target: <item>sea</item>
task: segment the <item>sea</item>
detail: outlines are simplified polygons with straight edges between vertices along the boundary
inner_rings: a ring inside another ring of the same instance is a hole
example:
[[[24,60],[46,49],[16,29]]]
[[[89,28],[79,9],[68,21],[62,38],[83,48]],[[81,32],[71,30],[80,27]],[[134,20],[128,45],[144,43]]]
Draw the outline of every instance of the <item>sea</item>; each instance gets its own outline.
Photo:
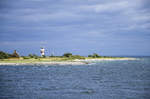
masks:
[[[103,61],[94,61],[90,64],[84,65],[51,65],[31,66],[18,66],[20,65],[14,66],[0,66],[0,99],[150,99],[150,57],[140,57],[136,60],[125,60]]]

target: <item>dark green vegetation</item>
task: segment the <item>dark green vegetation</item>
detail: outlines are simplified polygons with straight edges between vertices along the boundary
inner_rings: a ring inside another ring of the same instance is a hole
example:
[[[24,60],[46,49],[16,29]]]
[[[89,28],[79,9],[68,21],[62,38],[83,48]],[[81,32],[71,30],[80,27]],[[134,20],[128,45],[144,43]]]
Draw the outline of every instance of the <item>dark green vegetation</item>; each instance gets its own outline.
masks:
[[[88,55],[89,58],[114,58],[116,57],[108,56],[100,56],[99,54],[95,53],[91,54],[93,55]],[[118,57],[116,58],[120,58],[122,57]]]
[[[84,56],[76,55],[72,55],[72,53],[64,53],[62,57],[66,57],[72,59],[85,59],[85,57]]]
[[[63,56],[66,57],[71,57],[72,55],[72,53],[64,53]]]
[[[28,57],[31,58],[35,58],[35,59],[39,58],[39,56],[35,54],[29,54]]]
[[[57,58],[62,59],[72,60],[75,59],[82,59],[91,58],[89,59],[94,58],[114,58],[116,57],[104,56],[100,56],[99,54],[95,53],[91,54],[93,55],[88,55],[88,57],[78,55],[74,55],[71,53],[65,53],[61,56],[56,56],[52,55],[48,56],[44,56],[42,57],[35,54],[30,54],[27,56],[19,56],[19,55],[16,51],[16,50],[12,53],[14,54],[5,53],[7,52],[0,51],[0,59],[4,59],[15,58],[30,59],[34,59],[49,58],[55,58],[59,59]]]
[[[88,55],[88,57],[91,57],[96,58],[103,57],[97,54],[98,53],[93,53],[93,55]]]
[[[19,55],[15,50],[13,54],[6,53],[2,51],[0,51],[0,63],[29,63],[44,62],[67,62],[71,61],[69,62],[75,61],[82,60],[80,61],[94,59],[99,60],[97,59],[104,60],[113,60],[111,59],[119,60],[123,60],[123,59],[127,60],[130,58],[120,57],[115,57],[101,56],[95,53],[91,55],[88,55],[88,57],[78,55],[74,55],[71,53],[65,53],[61,56],[56,56],[52,55],[48,56],[43,56],[41,57],[35,54],[30,54],[27,56],[19,56]]]
[[[2,51],[0,51],[0,59],[6,59],[12,56],[11,55],[11,54],[6,53]]]
[[[17,55],[16,49],[13,54],[5,53],[7,52],[0,51],[0,59],[15,58],[19,58],[20,57],[18,53]]]
[[[72,59],[85,59],[85,57],[84,56],[76,55],[72,55],[72,53],[65,53],[61,56],[53,56],[55,55],[48,56],[44,56],[42,57],[35,54],[30,54],[27,56],[22,56],[20,57],[18,53],[17,54],[16,49],[13,54],[5,53],[7,52],[0,51],[0,59],[4,59],[13,58],[18,58],[29,59],[33,59],[46,58],[53,58],[51,57],[56,58],[65,58],[69,59],[67,58]]]

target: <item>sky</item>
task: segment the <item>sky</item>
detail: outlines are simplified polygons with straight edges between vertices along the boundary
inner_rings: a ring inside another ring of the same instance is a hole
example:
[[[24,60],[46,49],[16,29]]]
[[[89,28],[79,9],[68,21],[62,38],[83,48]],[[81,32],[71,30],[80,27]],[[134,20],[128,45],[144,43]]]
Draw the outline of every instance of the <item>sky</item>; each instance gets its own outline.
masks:
[[[78,54],[86,56],[93,53],[97,53],[104,56],[119,56],[123,55],[132,56],[150,56],[150,0],[0,0],[0,50],[5,52],[12,53],[16,49],[20,55],[27,55],[31,53],[40,55],[40,47],[44,47],[46,50],[46,55],[50,55],[52,53],[55,55],[61,55],[66,52],[70,52],[74,54]]]

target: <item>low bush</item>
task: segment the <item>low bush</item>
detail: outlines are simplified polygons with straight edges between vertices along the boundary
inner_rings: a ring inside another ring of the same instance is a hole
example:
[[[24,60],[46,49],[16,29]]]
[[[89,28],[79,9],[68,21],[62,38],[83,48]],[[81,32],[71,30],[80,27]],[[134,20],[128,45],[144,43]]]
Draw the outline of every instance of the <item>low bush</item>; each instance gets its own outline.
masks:
[[[71,58],[76,59],[85,59],[85,57],[78,55],[72,55]]]
[[[6,53],[2,51],[0,51],[0,59],[6,59],[12,56],[11,55],[11,54]]]
[[[72,53],[64,53],[63,56],[66,57],[71,57],[72,55]]]
[[[29,57],[23,56],[23,59],[32,59]]]

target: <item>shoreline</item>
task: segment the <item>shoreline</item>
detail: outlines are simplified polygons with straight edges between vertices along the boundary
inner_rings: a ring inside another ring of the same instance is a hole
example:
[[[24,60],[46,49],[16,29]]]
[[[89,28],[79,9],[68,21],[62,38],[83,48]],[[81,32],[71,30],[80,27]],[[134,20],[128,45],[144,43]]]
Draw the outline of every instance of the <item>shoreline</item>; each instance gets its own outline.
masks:
[[[88,62],[93,61],[113,61],[126,60],[138,60],[138,58],[96,58],[94,59],[83,59],[85,60],[81,59],[77,59],[74,61],[85,61],[83,62],[90,61]]]
[[[21,65],[31,65],[35,66],[42,65],[84,65],[88,63],[82,62],[37,62],[33,63],[0,63],[0,66],[4,65],[3,66],[15,65],[15,66],[19,65],[23,66]]]
[[[45,61],[47,62],[42,61],[32,62],[24,62],[26,61],[19,63],[21,62],[14,61],[16,62],[10,61],[12,62],[6,61],[8,62],[4,61],[0,61],[0,66],[4,66],[15,65],[15,66],[19,65],[23,66],[21,65],[30,65],[34,66],[43,65],[85,65],[93,63],[91,62],[106,61],[114,61],[129,60],[137,60],[137,58],[103,58],[99,59],[101,58],[98,58],[94,59],[77,59],[70,61]]]

